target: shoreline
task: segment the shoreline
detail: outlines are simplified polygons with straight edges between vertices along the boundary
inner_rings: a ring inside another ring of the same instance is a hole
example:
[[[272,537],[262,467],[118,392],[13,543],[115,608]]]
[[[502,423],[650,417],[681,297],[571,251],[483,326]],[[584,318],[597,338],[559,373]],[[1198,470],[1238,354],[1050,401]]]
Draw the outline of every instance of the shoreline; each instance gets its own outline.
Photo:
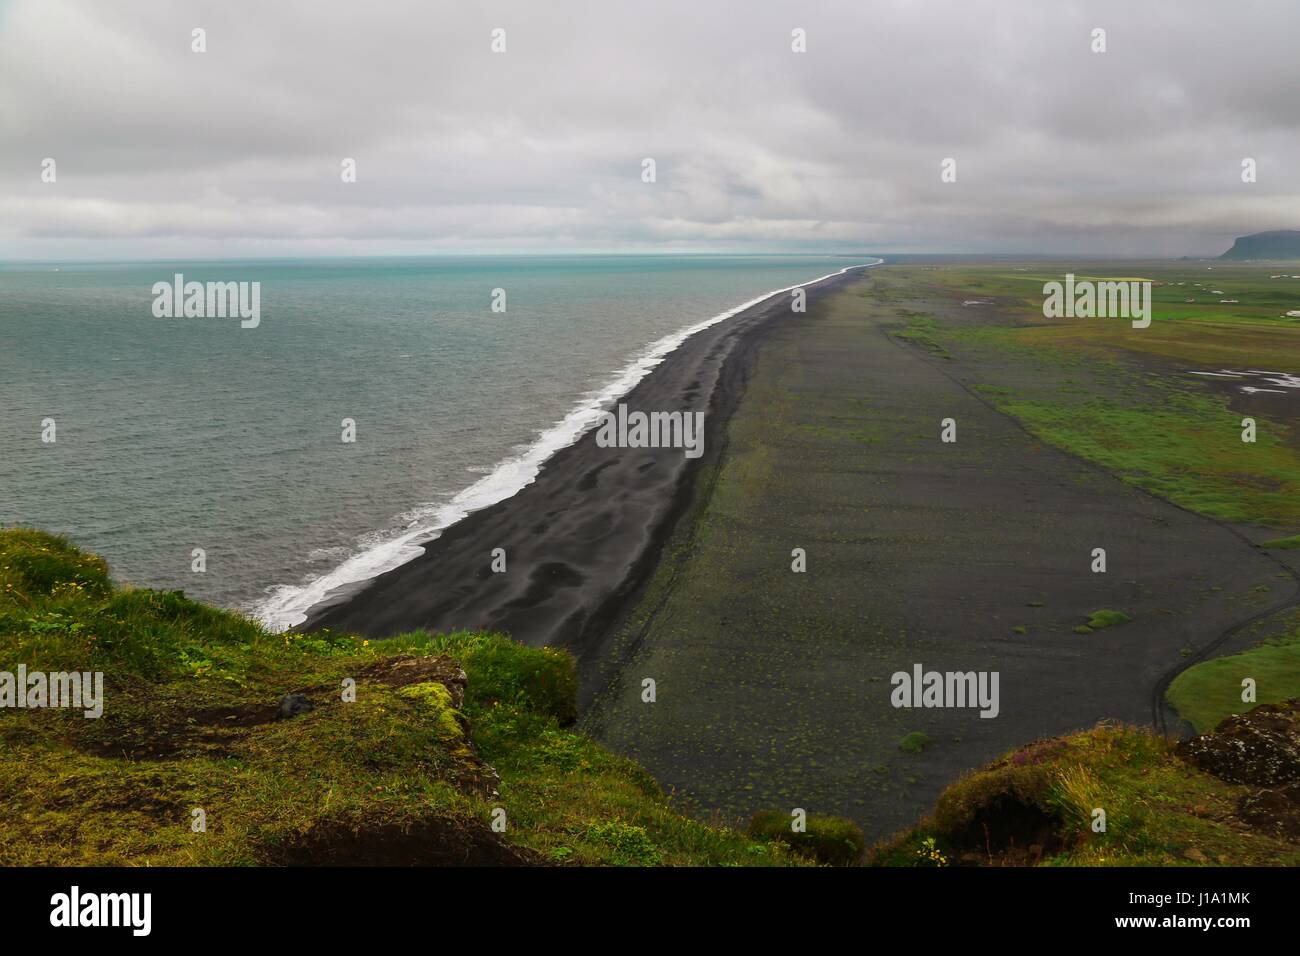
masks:
[[[539,432],[529,444],[516,446],[516,453],[497,461],[482,478],[459,490],[418,527],[380,529],[377,534],[392,535],[354,553],[325,573],[298,584],[281,584],[268,587],[264,596],[243,611],[274,632],[306,626],[322,609],[340,603],[366,587],[372,580],[421,556],[430,543],[471,515],[511,497],[531,484],[554,455],[581,439],[595,424],[602,411],[621,400],[642,380],[696,334],[734,318],[780,294],[845,274],[850,270],[884,263],[882,258],[871,263],[852,265],[816,278],[766,292],[701,321],[668,334],[650,343],[625,365],[615,370],[601,386],[585,392],[565,417]]]
[[[885,260],[879,259],[768,293],[667,338],[681,341],[659,358],[622,395],[603,397],[578,437],[540,462],[534,477],[508,496],[468,513],[418,545],[422,552],[376,575],[335,588],[311,606],[295,630],[339,629],[379,638],[417,629],[436,631],[476,628],[504,631],[526,645],[562,645],[578,657],[584,705],[598,688],[595,673],[600,655],[596,640],[634,604],[635,596],[657,564],[660,550],[689,501],[697,470],[715,460],[726,423],[743,387],[742,359],[778,318],[792,314],[784,294],[798,287],[807,290],[807,308]],[[593,426],[601,410],[619,402],[641,410],[705,411],[704,456],[686,459],[680,449],[598,448]],[[506,572],[491,571],[492,551],[505,549]],[[665,340],[659,340],[638,361],[644,363]]]

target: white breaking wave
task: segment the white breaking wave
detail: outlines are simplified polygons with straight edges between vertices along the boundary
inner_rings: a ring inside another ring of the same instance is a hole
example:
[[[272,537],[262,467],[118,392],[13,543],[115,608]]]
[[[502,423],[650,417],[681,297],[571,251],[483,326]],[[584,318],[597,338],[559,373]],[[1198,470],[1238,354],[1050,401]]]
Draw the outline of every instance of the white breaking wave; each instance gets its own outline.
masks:
[[[878,259],[858,264],[822,276],[762,294],[731,309],[654,342],[603,387],[584,396],[583,400],[562,420],[541,433],[521,454],[503,460],[481,479],[466,487],[447,503],[415,512],[422,516],[408,524],[400,535],[368,545],[327,573],[301,585],[280,585],[269,588],[269,597],[251,612],[268,629],[278,632],[305,622],[309,610],[337,589],[372,579],[411,561],[425,552],[423,545],[437,539],[441,532],[474,512],[510,497],[534,481],[544,463],[558,451],[573,444],[599,422],[605,409],[630,391],[641,379],[691,336],[773,297],[856,269],[880,265],[884,260]]]

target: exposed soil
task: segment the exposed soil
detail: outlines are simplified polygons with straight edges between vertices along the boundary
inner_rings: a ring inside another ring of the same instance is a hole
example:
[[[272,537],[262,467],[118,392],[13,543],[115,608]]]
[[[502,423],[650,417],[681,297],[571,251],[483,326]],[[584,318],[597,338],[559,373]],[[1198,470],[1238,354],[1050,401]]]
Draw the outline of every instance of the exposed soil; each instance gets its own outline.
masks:
[[[297,866],[540,866],[549,864],[543,857],[526,849],[507,844],[482,821],[433,815],[407,827],[386,824],[356,828],[344,822],[319,824],[292,844],[266,847],[262,851],[263,862],[272,865]]]
[[[127,700],[139,700],[143,706],[122,709],[117,713],[107,713],[96,722],[79,722],[74,725],[81,732],[69,735],[66,743],[82,752],[115,759],[142,761],[163,761],[201,754],[210,757],[231,756],[248,733],[280,719],[279,698],[227,706],[207,706],[190,709],[183,698],[150,700],[147,707],[143,705],[149,694],[145,687],[124,688]],[[398,687],[425,682],[438,682],[447,688],[454,708],[462,707],[467,677],[459,664],[447,656],[398,656],[382,659],[355,672],[359,694],[367,684]],[[285,690],[307,696],[316,709],[343,706],[338,683]]]
[[[1279,788],[1258,790],[1243,797],[1237,806],[1237,815],[1243,822],[1282,838],[1295,842],[1300,842],[1300,783],[1292,783]]]
[[[950,841],[960,850],[956,862],[965,865],[989,865],[1012,866],[1035,865],[1046,855],[1052,855],[1064,849],[1064,843],[1057,834],[1059,821],[1039,808],[1020,801],[1008,794],[1002,794],[978,809],[972,822],[963,830],[950,835]]]

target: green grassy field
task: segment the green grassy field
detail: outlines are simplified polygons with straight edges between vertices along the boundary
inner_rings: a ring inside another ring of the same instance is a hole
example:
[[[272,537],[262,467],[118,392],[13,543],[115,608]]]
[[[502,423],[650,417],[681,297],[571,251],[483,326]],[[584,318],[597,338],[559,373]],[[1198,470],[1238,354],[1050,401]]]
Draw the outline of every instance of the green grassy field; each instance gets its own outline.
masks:
[[[1300,266],[1246,264],[1213,266],[1162,263],[1143,267],[1137,276],[1131,263],[1098,272],[1076,271],[1077,278],[1143,278],[1153,281],[1153,320],[1150,328],[1134,329],[1126,319],[1047,319],[1042,316],[1043,283],[1059,279],[1074,266],[956,266],[909,270],[904,278],[922,292],[964,302],[976,296],[993,302],[987,309],[972,307],[947,320],[901,308],[899,336],[946,356],[962,349],[995,350],[1057,372],[1042,382],[994,381],[980,383],[990,400],[1050,442],[1104,466],[1126,480],[1192,510],[1231,521],[1300,532],[1300,447],[1291,418],[1258,419],[1255,443],[1242,442],[1242,412],[1187,372],[1222,369],[1300,370],[1300,320],[1284,314],[1300,308]]]
[[[1050,399],[1003,398],[997,405],[1023,422],[1039,437],[1108,468],[1131,483],[1196,512],[1228,521],[1289,529],[1300,526],[1300,455],[1273,433],[1266,432],[1252,445],[1240,441],[1240,415],[1233,415],[1219,398],[1171,389],[1156,405],[1134,407],[1119,399],[1095,396],[1057,397]]]

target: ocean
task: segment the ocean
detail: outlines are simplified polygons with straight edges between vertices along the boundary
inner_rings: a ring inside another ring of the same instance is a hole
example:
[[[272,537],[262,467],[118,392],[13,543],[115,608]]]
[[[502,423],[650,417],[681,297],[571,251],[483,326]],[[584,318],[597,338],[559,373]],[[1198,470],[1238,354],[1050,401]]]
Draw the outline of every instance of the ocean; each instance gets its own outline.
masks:
[[[575,439],[690,331],[769,293],[870,259],[814,256],[570,255],[95,263],[0,263],[0,522],[54,530],[106,558],[119,582],[185,592],[192,597],[249,614],[276,628],[295,625],[330,588],[372,577],[419,554],[418,545],[466,514],[510,495],[531,481],[546,458]],[[260,282],[260,321],[243,329],[239,318],[156,318],[153,286],[181,273],[187,282]],[[344,442],[344,418],[355,422],[355,441]],[[194,571],[195,549],[202,549],[205,570]]]

